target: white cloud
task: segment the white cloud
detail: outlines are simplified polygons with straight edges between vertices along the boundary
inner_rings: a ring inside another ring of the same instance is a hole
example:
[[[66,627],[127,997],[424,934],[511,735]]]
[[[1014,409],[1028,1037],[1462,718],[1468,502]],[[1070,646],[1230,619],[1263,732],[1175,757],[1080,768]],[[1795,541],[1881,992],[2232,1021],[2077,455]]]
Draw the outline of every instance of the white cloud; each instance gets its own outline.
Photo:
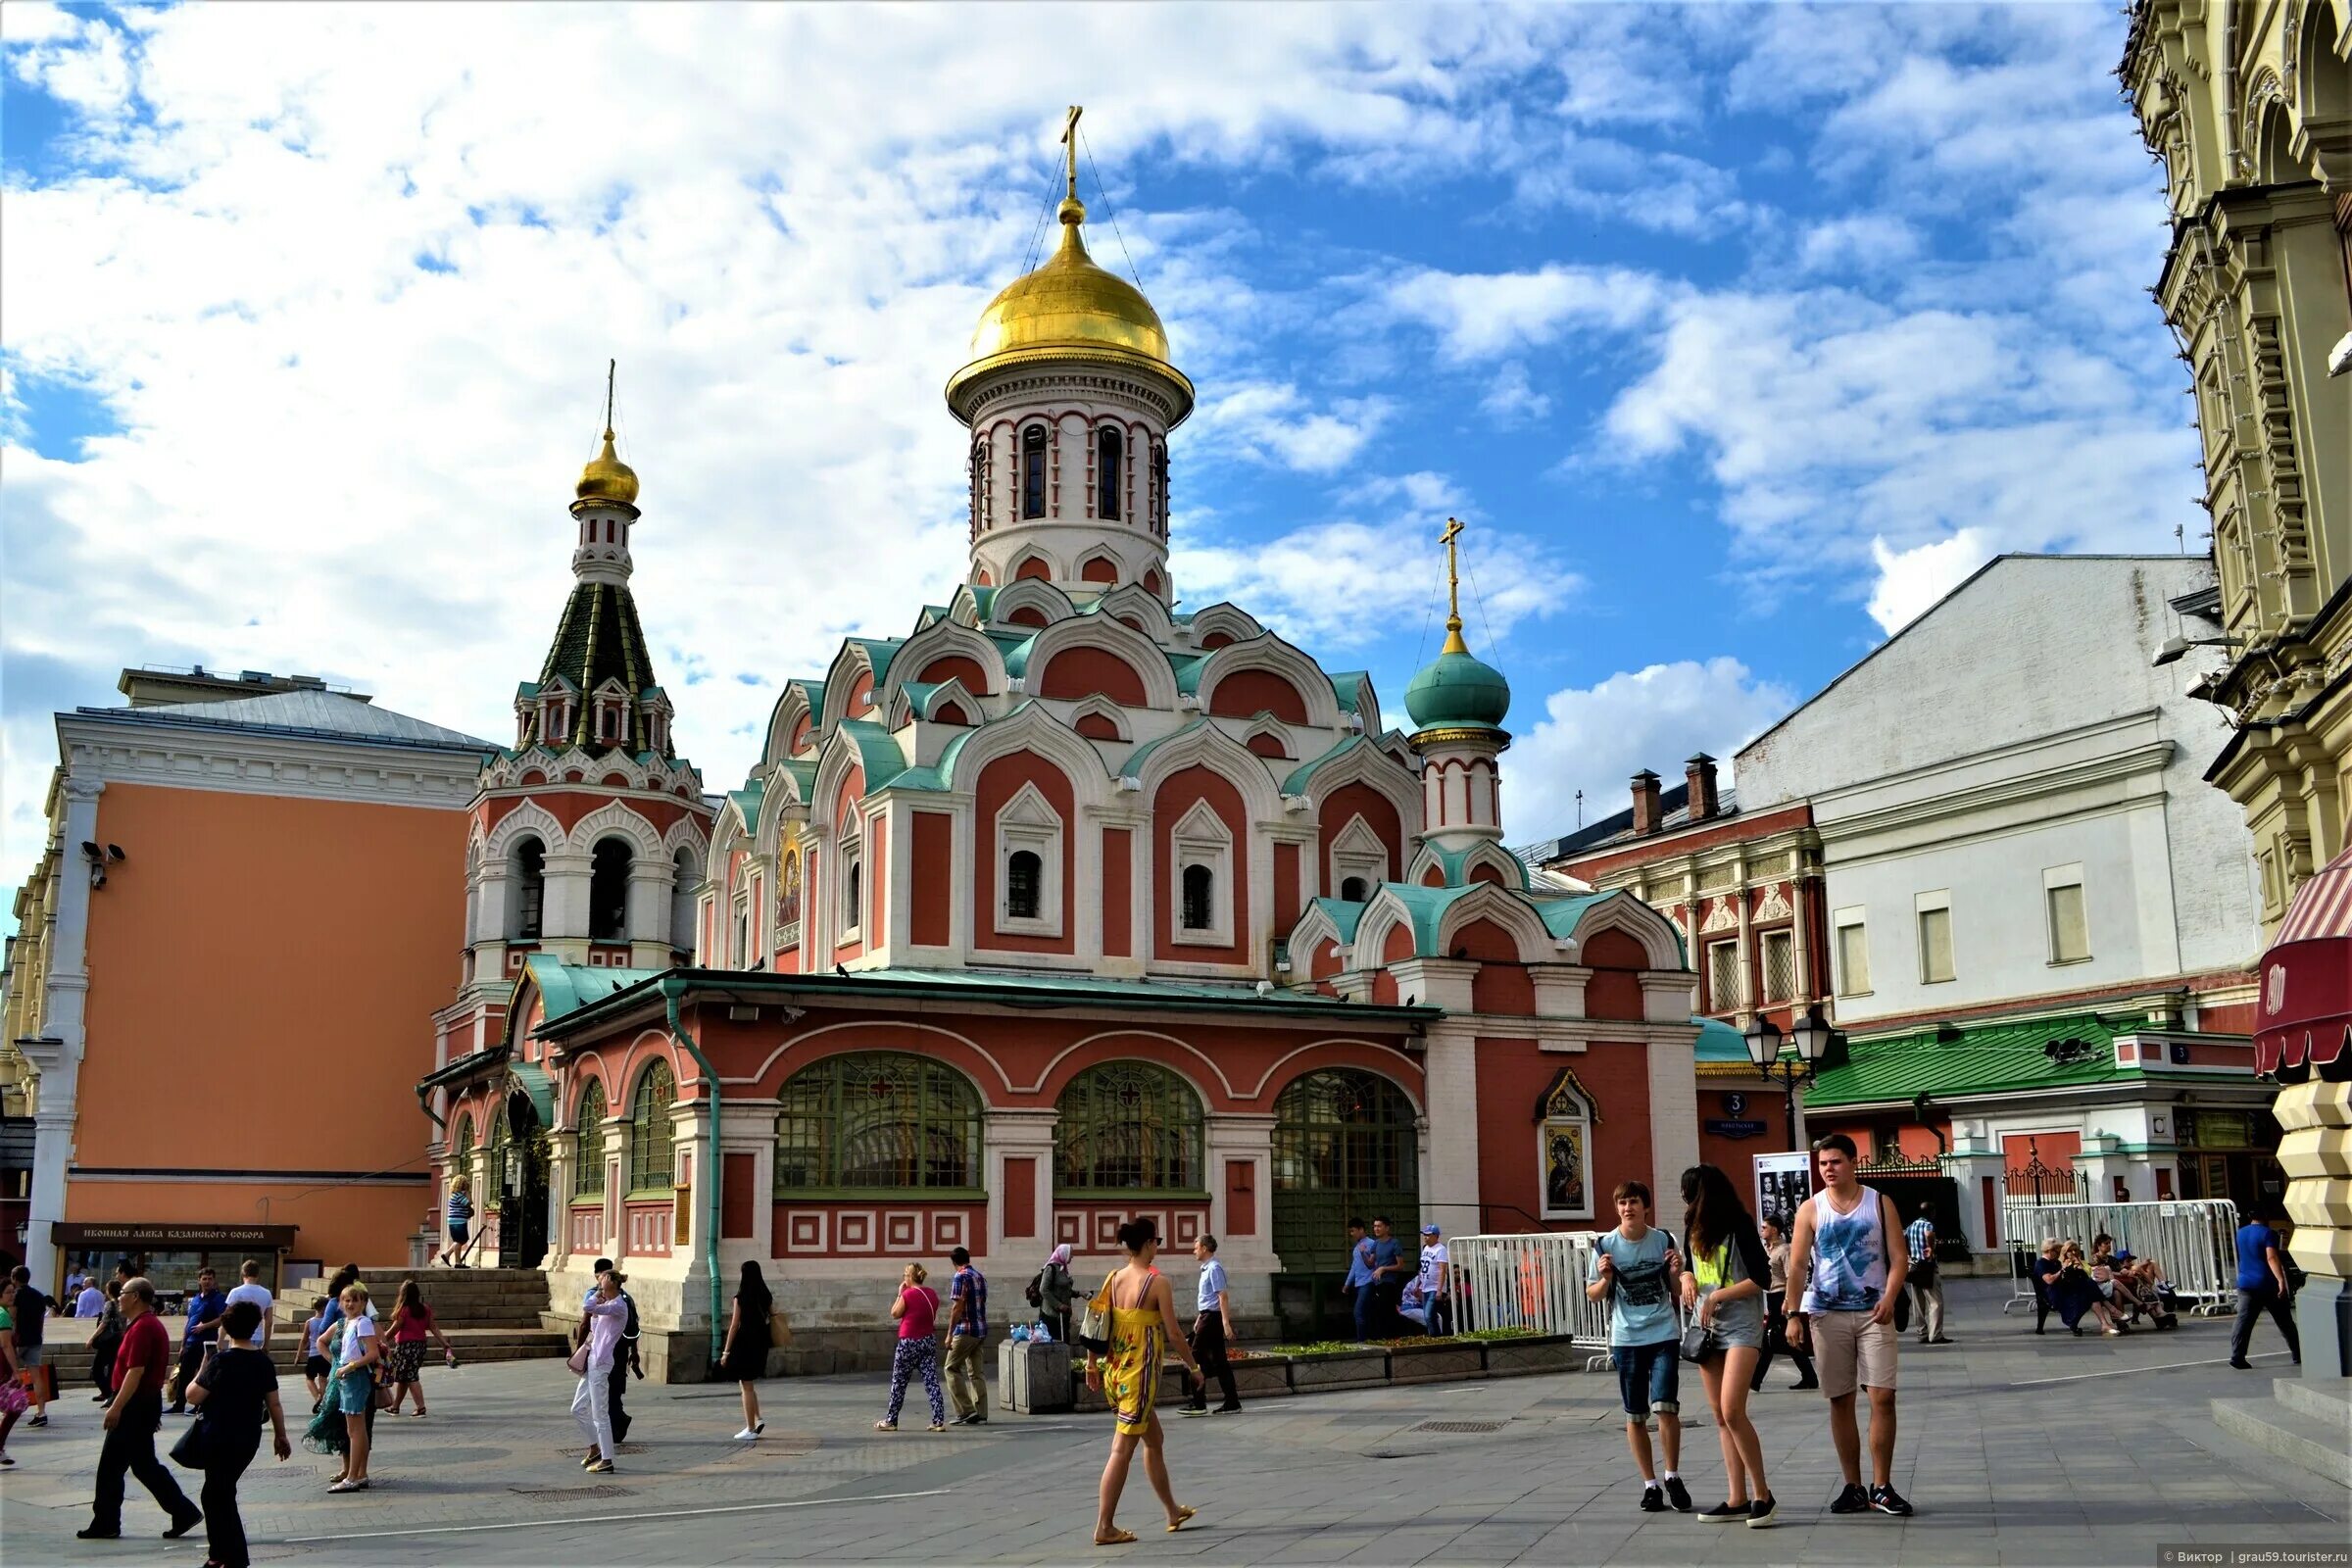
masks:
[[[1889,549],[1882,538],[1872,538],[1871,549],[1878,575],[1867,611],[1888,636],[1894,634],[1944,596],[1996,553],[1986,529],[1965,527],[1947,538],[1900,551]]]
[[[1913,261],[1923,249],[1923,238],[1916,226],[1903,217],[1885,213],[1863,213],[1816,223],[1805,230],[1798,244],[1798,266],[1807,273],[1875,272],[1895,269]]]
[[[1507,831],[1513,843],[1525,843],[1574,830],[1578,791],[1583,791],[1584,821],[1592,822],[1630,806],[1629,779],[1645,767],[1672,784],[1680,781],[1684,760],[1703,750],[1722,760],[1727,784],[1734,753],[1793,707],[1793,694],[1777,683],[1759,679],[1738,659],[1718,657],[1702,661],[1680,661],[1613,674],[1590,687],[1558,689],[1543,701],[1543,715],[1531,728],[1522,716],[1514,727],[1522,731],[1503,759]]]
[[[1385,304],[1399,318],[1426,325],[1437,332],[1444,357],[1457,363],[1495,357],[1552,343],[1571,328],[1587,325],[1626,330],[1653,312],[1670,289],[1655,276],[1628,270],[1548,265],[1532,271],[1464,274],[1425,269],[1394,281],[1385,290]]]
[[[1534,390],[1525,364],[1511,360],[1502,366],[1481,399],[1480,408],[1504,426],[1541,421],[1550,414],[1551,398]]]
[[[1332,473],[1352,462],[1394,410],[1389,399],[1374,397],[1335,400],[1330,412],[1313,411],[1296,385],[1254,381],[1206,399],[1199,407],[1195,439],[1206,443],[1218,458],[1240,457],[1317,474]]]

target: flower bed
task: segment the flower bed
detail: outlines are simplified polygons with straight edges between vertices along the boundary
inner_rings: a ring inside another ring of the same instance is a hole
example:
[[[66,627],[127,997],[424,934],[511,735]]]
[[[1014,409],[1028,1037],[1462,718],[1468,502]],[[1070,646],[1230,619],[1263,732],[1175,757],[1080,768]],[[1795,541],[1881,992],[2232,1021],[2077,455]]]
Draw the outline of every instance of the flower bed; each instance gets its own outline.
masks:
[[[1413,1337],[1361,1347],[1346,1342],[1326,1341],[1232,1354],[1238,1392],[1244,1401],[1338,1389],[1475,1380],[1490,1377],[1582,1370],[1597,1351],[1560,1336],[1542,1336],[1520,1329],[1503,1329],[1440,1339]],[[1184,1399],[1182,1366],[1172,1361],[1163,1366],[1159,1403],[1172,1408]],[[1085,1386],[1082,1367],[1073,1366],[1074,1405],[1081,1412],[1106,1409],[1102,1396]]]

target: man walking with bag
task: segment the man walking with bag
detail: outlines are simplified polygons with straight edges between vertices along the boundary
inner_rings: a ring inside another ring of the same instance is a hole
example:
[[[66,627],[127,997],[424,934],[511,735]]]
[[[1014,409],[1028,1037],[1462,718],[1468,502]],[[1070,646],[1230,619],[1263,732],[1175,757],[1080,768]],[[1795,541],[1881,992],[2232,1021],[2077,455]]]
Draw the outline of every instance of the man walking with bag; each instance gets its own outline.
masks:
[[[1935,1252],[1936,1238],[1934,1222],[1934,1204],[1922,1202],[1917,1217],[1904,1228],[1910,1265],[1905,1284],[1911,1294],[1919,1323],[1919,1344],[1952,1344],[1943,1332],[1945,1306]]]
[[[166,1539],[182,1537],[203,1518],[156,1455],[153,1441],[161,1421],[164,1387],[172,1361],[168,1331],[154,1311],[155,1290],[145,1278],[132,1278],[122,1286],[116,1298],[125,1320],[114,1372],[115,1396],[104,1417],[105,1434],[97,1468],[91,1524],[76,1533],[79,1540],[120,1539],[125,1474],[135,1476],[172,1520]]]

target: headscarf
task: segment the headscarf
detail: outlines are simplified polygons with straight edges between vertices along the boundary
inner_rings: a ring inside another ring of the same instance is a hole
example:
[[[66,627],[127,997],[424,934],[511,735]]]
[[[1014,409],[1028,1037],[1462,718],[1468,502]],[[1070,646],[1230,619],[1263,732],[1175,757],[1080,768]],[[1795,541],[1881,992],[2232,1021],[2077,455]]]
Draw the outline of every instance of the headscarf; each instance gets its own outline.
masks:
[[[1067,1268],[1070,1263],[1073,1250],[1070,1244],[1057,1245],[1049,1257],[1047,1266]]]

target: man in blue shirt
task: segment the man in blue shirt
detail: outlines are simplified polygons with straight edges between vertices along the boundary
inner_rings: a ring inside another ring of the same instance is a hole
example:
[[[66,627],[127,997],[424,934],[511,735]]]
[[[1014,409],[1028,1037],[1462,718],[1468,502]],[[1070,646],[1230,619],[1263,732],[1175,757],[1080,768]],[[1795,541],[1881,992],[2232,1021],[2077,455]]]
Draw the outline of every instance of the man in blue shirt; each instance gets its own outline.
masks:
[[[172,1384],[172,1400],[166,1413],[185,1414],[184,1392],[210,1351],[227,1303],[225,1294],[218,1289],[216,1271],[207,1266],[199,1271],[197,1289],[188,1297],[186,1325],[176,1377]]]
[[[1181,1413],[1188,1416],[1211,1413],[1206,1402],[1208,1380],[1213,1374],[1220,1383],[1224,1399],[1213,1413],[1237,1413],[1242,1407],[1228,1352],[1228,1343],[1234,1334],[1225,1269],[1215,1256],[1218,1243],[1214,1235],[1204,1235],[1195,1244],[1193,1255],[1200,1265],[1197,1295],[1197,1316],[1191,1332],[1191,1341],[1200,1372],[1197,1380],[1188,1378],[1189,1397]]]
[[[955,1425],[986,1424],[988,1417],[988,1393],[981,1358],[987,1333],[986,1306],[987,1288],[984,1276],[972,1266],[968,1250],[958,1246],[949,1254],[956,1269],[951,1284],[951,1310],[947,1357],[950,1392],[957,1410]]]
[[[2281,1332],[2296,1364],[2301,1362],[2298,1331],[2278,1239],[2271,1224],[2276,1212],[2264,1212],[2236,1232],[2237,1279],[2237,1311],[2231,1339],[2230,1364],[2239,1370],[2252,1370],[2247,1354],[2256,1321],[2266,1310]]]
[[[1390,1332],[1397,1320],[1396,1303],[1413,1269],[1404,1256],[1402,1244],[1393,1233],[1387,1216],[1375,1216],[1370,1243],[1371,1284],[1358,1293],[1357,1323],[1359,1342],[1368,1340],[1367,1324],[1383,1332]],[[1371,1307],[1367,1315],[1365,1304],[1368,1298]]]
[[[1358,1344],[1368,1340],[1368,1326],[1371,1303],[1370,1289],[1372,1278],[1372,1245],[1366,1234],[1366,1226],[1360,1218],[1352,1218],[1348,1222],[1348,1266],[1342,1292],[1350,1298]]]

